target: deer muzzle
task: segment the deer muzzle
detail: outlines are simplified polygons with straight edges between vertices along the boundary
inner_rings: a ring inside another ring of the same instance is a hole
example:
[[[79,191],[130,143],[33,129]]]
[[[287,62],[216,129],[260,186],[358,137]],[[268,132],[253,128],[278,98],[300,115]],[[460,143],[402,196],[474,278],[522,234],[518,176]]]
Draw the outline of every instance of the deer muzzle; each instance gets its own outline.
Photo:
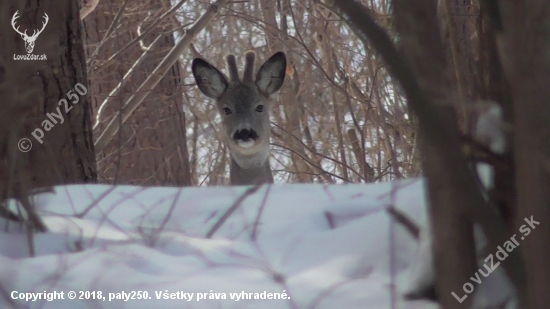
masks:
[[[240,146],[244,148],[249,148],[253,146],[255,142],[255,140],[259,137],[256,132],[252,129],[248,130],[249,129],[241,129],[243,130],[238,130],[234,133],[233,138],[237,143]]]

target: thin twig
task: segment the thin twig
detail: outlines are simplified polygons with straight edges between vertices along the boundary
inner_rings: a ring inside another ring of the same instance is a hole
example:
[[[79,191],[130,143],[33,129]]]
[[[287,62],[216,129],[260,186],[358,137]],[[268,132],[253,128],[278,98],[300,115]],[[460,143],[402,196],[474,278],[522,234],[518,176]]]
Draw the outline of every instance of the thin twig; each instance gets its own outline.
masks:
[[[223,224],[230,216],[242,203],[246,198],[253,194],[261,188],[262,184],[251,187],[244,192],[235,202],[222,216],[214,225],[208,232],[205,237],[205,238],[210,239],[215,233]]]
[[[272,184],[268,184],[266,192],[262,201],[262,203],[258,211],[256,218],[254,222],[253,229],[251,235],[251,239],[252,241],[256,241],[257,237],[257,232],[260,219],[266,204],[267,199],[272,186]]]
[[[139,35],[130,42],[120,49],[119,51],[108,58],[107,62],[109,62],[116,58],[123,52],[130,47],[141,40],[162,21],[167,17],[176,12],[186,1],[187,0],[181,0],[181,1],[154,21],[150,26]]]
[[[98,205],[100,201],[101,201],[110,194],[118,187],[116,186],[111,186],[110,188],[101,194],[98,198],[93,200],[92,203],[81,212],[75,215],[76,218],[82,218],[93,208],[97,205]]]
[[[108,38],[112,33],[117,25],[124,11],[127,4],[128,4],[129,0],[125,0],[125,2],[123,3],[114,19],[111,23],[106,33],[103,38],[100,42],[99,44],[91,55],[86,62],[88,66],[95,58],[99,52],[100,49],[104,44]],[[81,13],[81,19],[84,19],[85,17],[86,16],[82,17],[82,10]],[[96,6],[97,4],[98,0],[97,2],[96,0]],[[94,6],[94,8],[92,10],[96,8]]]
[[[152,89],[159,83],[168,71],[174,64],[189,45],[198,32],[202,31],[207,25],[218,13],[221,7],[226,4],[229,0],[219,0],[211,4],[207,10],[195,23],[192,27],[186,30],[186,33],[179,43],[175,45],[165,57],[141,85],[140,85],[135,94],[130,97],[119,112],[117,116],[112,119],[95,143],[95,148],[97,153],[101,153],[116,133],[120,128],[149,94]]]
[[[105,108],[111,99],[119,92],[139,66],[145,59],[147,55],[149,55],[152,49],[162,36],[163,35],[158,35],[149,46],[145,48],[145,52],[136,60],[132,66],[127,72],[117,86],[114,88],[100,105],[97,112],[96,118],[96,122],[93,127],[93,130],[97,128],[101,121],[101,117]]]

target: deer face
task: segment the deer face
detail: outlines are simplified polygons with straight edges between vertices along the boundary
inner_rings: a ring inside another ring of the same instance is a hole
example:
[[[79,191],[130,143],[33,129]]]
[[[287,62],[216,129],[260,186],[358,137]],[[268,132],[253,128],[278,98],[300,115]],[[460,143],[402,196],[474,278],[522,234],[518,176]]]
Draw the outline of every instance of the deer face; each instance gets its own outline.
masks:
[[[271,103],[269,99],[270,95],[278,91],[283,84],[286,67],[286,58],[283,52],[278,52],[264,63],[258,72],[255,79],[252,78],[253,66],[255,56],[253,52],[248,52],[246,56],[246,63],[242,81],[239,77],[234,58],[231,54],[227,59],[231,79],[229,83],[223,74],[207,62],[199,58],[193,60],[192,68],[195,79],[201,92],[208,97],[216,99],[216,103],[222,119],[224,138],[235,160],[239,163],[239,157],[263,156],[259,163],[263,163],[267,158],[269,147],[269,140],[271,135],[269,117]]]
[[[240,153],[247,154],[252,154],[257,152],[262,148],[267,148],[269,143],[270,133],[269,112],[270,114],[270,102],[266,96],[254,85],[239,84],[235,85],[229,85],[225,92],[216,103],[222,119],[223,130],[225,137],[225,141],[229,144],[232,149],[237,149]]]

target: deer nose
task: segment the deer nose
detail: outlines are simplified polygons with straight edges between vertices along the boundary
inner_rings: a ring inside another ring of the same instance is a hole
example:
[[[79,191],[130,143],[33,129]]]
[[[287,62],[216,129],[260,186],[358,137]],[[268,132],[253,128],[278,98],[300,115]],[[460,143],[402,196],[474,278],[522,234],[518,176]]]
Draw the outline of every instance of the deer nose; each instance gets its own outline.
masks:
[[[233,135],[234,140],[237,140],[248,141],[249,139],[256,140],[258,137],[257,133],[252,129],[248,130],[249,129],[243,129],[235,132],[234,137]]]

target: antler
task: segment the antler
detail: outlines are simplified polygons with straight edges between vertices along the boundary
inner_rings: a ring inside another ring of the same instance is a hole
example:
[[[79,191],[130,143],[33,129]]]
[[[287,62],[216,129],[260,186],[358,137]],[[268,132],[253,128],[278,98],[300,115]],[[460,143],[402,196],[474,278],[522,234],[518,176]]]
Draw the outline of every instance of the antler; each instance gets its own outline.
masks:
[[[43,23],[42,29],[38,30],[40,31],[34,30],[32,37],[32,38],[36,38],[45,28],[49,20],[48,14],[44,13],[45,17],[44,15],[45,21]]]
[[[254,66],[255,58],[255,52],[252,50],[250,50],[245,53],[245,63],[243,77],[243,81],[247,81],[249,82],[253,81]]]
[[[26,29],[24,33],[23,34],[20,30],[19,32],[19,26],[15,27],[15,22],[20,16],[18,15],[18,11],[16,11],[12,18],[11,23],[12,26],[14,30],[22,36],[28,37],[27,33],[26,35]]]
[[[231,54],[230,54],[226,56],[226,63],[227,69],[229,72],[231,82],[236,83],[240,82],[239,81],[239,75],[237,66],[235,56]]]

